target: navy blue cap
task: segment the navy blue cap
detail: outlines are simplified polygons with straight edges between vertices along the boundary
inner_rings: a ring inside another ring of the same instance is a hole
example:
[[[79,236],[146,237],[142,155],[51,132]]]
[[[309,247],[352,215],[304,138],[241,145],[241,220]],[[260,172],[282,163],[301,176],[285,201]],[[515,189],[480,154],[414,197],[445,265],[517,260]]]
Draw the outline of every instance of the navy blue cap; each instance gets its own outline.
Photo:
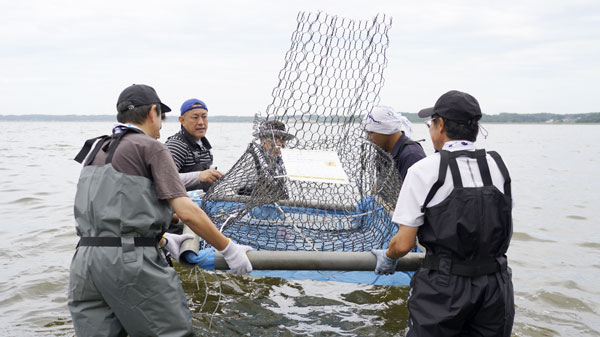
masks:
[[[198,99],[194,98],[193,98],[186,100],[182,105],[180,111],[182,116],[185,112],[186,112],[193,109],[200,109],[198,108],[204,109],[208,111],[207,105],[202,101]]]

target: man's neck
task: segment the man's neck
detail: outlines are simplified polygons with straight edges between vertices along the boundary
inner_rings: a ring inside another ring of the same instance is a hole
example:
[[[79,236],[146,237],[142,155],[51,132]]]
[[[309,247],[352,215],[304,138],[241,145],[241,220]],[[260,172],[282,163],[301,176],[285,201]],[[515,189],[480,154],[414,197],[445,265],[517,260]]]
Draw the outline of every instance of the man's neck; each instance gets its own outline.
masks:
[[[133,125],[137,127],[142,130],[145,134],[149,136],[151,133],[150,125],[148,125],[148,123],[141,124],[131,123]]]
[[[189,132],[182,126],[181,125],[181,129],[184,134],[185,135],[196,142],[196,143],[200,143],[200,141],[202,137],[198,137],[198,138],[194,136]]]
[[[402,130],[398,132],[389,136],[388,141],[385,145],[385,150],[389,153],[391,153],[395,146],[395,145],[401,137],[403,134]]]

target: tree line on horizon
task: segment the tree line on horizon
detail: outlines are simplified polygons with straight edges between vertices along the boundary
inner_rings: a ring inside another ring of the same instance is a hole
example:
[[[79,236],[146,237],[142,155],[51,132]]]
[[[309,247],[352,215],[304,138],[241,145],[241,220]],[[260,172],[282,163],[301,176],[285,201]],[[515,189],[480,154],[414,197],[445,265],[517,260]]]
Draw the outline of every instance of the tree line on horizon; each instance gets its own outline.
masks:
[[[592,112],[590,113],[564,114],[542,113],[530,113],[526,114],[514,113],[502,113],[495,115],[484,114],[480,122],[489,123],[596,123],[600,123],[600,112]],[[0,115],[0,121],[63,121],[86,122],[115,122],[115,115],[58,115],[36,114],[29,114],[27,115]],[[349,117],[341,116],[297,115],[296,119],[316,123],[359,123],[362,119],[363,115]],[[254,116],[209,116],[210,122],[254,122]],[[409,113],[405,112],[401,114],[406,117],[412,122],[421,122],[425,120],[418,117],[417,113]],[[175,121],[178,119],[167,116],[167,122]]]

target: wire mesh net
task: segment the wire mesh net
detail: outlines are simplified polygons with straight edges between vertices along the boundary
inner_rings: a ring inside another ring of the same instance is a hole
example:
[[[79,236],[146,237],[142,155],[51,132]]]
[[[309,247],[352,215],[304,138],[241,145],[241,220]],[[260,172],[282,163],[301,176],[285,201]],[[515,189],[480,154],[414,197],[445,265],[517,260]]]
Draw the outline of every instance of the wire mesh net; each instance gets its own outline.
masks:
[[[395,206],[401,182],[393,161],[385,151],[366,140],[360,121],[378,102],[378,95],[384,83],[383,71],[387,64],[388,33],[392,20],[382,14],[368,21],[357,21],[321,13],[300,13],[297,17],[298,24],[291,37],[291,46],[285,57],[285,64],[279,75],[279,81],[272,93],[273,98],[264,114],[255,115],[253,139],[245,152],[226,174],[202,197],[201,206],[213,221],[228,236],[237,242],[262,250],[365,251],[385,246],[398,228],[391,221],[391,212]],[[324,165],[341,168],[343,178],[326,180],[315,176],[314,163],[310,160],[302,161],[305,155],[314,153],[325,155]],[[293,154],[297,160],[293,167],[287,159]],[[298,179],[304,170],[312,172]]]

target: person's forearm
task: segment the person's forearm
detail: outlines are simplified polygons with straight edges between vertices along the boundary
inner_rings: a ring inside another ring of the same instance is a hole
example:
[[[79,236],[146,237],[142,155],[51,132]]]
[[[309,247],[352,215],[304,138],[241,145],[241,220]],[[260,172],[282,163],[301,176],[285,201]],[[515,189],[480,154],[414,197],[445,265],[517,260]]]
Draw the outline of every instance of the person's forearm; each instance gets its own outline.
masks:
[[[192,171],[194,172],[180,173],[179,174],[180,180],[181,180],[186,189],[187,190],[195,189],[199,188],[197,187],[200,183],[199,176],[199,172],[197,171]]]
[[[205,212],[196,204],[187,197],[177,197],[179,198],[169,199],[169,202],[175,211],[178,217],[194,232],[218,250],[222,250],[228,245],[229,241],[227,237],[220,233]]]
[[[197,207],[194,216],[186,222],[184,221],[188,226],[193,231],[218,250],[222,250],[225,249],[229,242],[228,238],[220,232],[219,232],[217,228],[203,210]]]
[[[390,258],[399,258],[405,256],[415,245],[415,240],[418,227],[411,227],[400,225],[398,231],[394,237],[390,241],[386,255]]]
[[[397,240],[395,236],[390,242],[387,250],[386,255],[391,258],[400,258],[406,255],[410,250],[409,248],[407,251],[406,247],[401,244],[399,240]]]

